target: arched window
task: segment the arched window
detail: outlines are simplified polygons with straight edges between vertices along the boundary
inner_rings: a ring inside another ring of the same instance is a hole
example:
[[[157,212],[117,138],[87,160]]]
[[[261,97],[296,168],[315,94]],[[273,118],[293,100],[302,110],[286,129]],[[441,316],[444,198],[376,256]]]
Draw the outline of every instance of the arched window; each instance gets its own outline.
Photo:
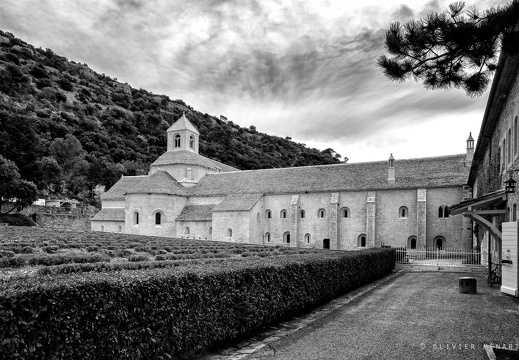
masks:
[[[257,221],[259,224],[260,220],[260,214],[258,211],[257,216]]]
[[[162,221],[162,214],[160,212],[156,212],[155,215],[155,225],[161,225]]]
[[[309,244],[311,241],[311,235],[308,233],[307,232],[304,236],[304,239],[305,243]]]
[[[284,210],[281,210],[280,214],[280,218],[286,218],[287,216],[287,211],[283,209]]]
[[[448,206],[440,206],[438,212],[438,217],[441,218],[445,218],[449,217],[450,212]]]
[[[209,227],[209,231],[208,229],[209,235],[212,235],[212,227]]]
[[[189,227],[185,227],[184,229],[184,233],[185,235],[189,235],[190,234],[190,230]]]
[[[266,210],[265,214],[266,218],[270,218],[272,217],[271,210]]]
[[[358,247],[366,247],[366,236],[365,234],[361,234],[360,236],[359,234],[358,241]]]
[[[304,210],[300,210],[300,214],[299,212],[300,216],[300,218],[305,218],[305,211]]]
[[[133,224],[134,226],[139,225],[139,215],[138,211],[134,211],[133,216]]]
[[[349,208],[345,207],[341,209],[341,216],[345,218],[349,218],[350,216],[350,212]]]
[[[517,221],[517,206],[518,205],[514,204],[512,210],[513,208],[512,212],[513,210],[512,217],[512,221]]]
[[[433,242],[435,249],[439,250],[443,250],[446,246],[446,242],[445,238],[441,236],[436,236],[438,237],[435,237]]]
[[[264,238],[264,242],[269,243],[271,241],[271,237],[270,233],[266,232],[268,233],[265,233]]]
[[[412,249],[416,249],[416,243],[417,241],[415,236],[411,236],[410,238],[409,236],[408,243],[408,248]]]
[[[101,229],[101,231],[104,232],[104,226],[102,224]]]
[[[174,148],[180,148],[181,144],[181,136],[179,134],[175,134],[174,137]]]
[[[408,216],[408,211],[407,207],[403,206],[401,208],[400,206],[399,213],[399,217],[402,218],[407,218]]]
[[[193,135],[190,135],[189,144],[190,148],[193,149],[194,149],[195,145],[195,139]]]
[[[506,220],[504,221],[511,221],[512,216],[511,215],[511,211],[510,207],[507,207],[506,214]]]
[[[118,232],[121,233],[122,231],[122,226],[118,226]]]
[[[319,209],[318,212],[318,218],[324,218],[326,213],[324,209]]]
[[[229,228],[227,230],[227,237],[232,237],[232,230],[233,229]]]
[[[283,242],[286,243],[290,243],[290,232],[285,232],[283,235]]]

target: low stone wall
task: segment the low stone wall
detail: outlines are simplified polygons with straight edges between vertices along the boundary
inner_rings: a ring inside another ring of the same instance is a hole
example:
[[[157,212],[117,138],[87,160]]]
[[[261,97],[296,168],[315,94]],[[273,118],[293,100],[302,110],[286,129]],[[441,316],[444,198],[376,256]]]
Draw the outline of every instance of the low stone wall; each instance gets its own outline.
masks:
[[[36,222],[39,226],[43,227],[54,228],[65,228],[71,230],[91,230],[91,216],[81,217],[72,215],[60,214],[53,214],[37,213],[31,216]]]
[[[90,211],[83,211],[83,209],[71,209],[74,210],[68,213],[63,213],[63,209],[55,207],[41,206],[33,205],[23,209],[23,210],[18,213],[31,217],[40,227],[57,228],[64,228],[72,230],[91,230],[91,219],[97,211],[94,212]],[[5,210],[3,205],[2,209]]]

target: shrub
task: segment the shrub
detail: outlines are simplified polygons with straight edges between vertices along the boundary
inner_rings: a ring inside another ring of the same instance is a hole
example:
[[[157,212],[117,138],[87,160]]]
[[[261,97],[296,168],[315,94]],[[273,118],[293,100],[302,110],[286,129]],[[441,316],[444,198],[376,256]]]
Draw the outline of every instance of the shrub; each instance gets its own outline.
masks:
[[[15,256],[15,253],[13,251],[5,250],[0,250],[0,258],[11,258]]]
[[[47,253],[49,254],[53,254],[57,252],[59,249],[59,247],[55,245],[49,245],[51,246],[46,246],[42,247],[42,250]]]
[[[21,248],[20,253],[27,254],[32,254],[36,251],[31,247],[29,246],[25,246]]]
[[[8,258],[0,258],[0,268],[21,267],[26,266],[27,262],[25,258],[18,256],[14,257]]]
[[[65,78],[61,78],[58,80],[58,84],[60,87],[62,89],[69,92],[75,90],[71,81]]]
[[[0,329],[0,353],[6,358],[45,358],[93,359],[98,358],[123,359],[138,358],[157,359],[186,357],[205,347],[231,340],[320,304],[391,272],[395,262],[395,251],[391,249],[374,249],[356,252],[326,252],[288,257],[217,262],[202,267],[170,268],[136,271],[124,271],[104,273],[88,273],[3,280],[0,292],[0,321],[3,325]],[[128,266],[145,267],[152,263],[121,263]]]
[[[131,255],[132,255],[132,251],[127,249],[121,249],[115,252],[115,256],[120,257],[126,258],[127,257]]]
[[[131,262],[135,262],[148,261],[150,260],[148,256],[144,255],[131,255],[133,256],[129,256],[128,259]]]
[[[50,79],[46,78],[44,78],[36,81],[36,87],[41,90],[42,89],[46,87],[52,87],[52,83]]]

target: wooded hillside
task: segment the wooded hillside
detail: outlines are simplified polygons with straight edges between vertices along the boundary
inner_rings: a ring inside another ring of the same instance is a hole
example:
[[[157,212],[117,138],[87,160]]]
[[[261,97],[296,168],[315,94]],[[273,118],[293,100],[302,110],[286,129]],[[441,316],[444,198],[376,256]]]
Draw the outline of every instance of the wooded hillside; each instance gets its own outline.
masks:
[[[244,128],[206,113],[199,112],[180,100],[171,100],[168,96],[154,94],[143,89],[136,89],[104,74],[97,73],[84,64],[76,63],[56,54],[52,50],[36,48],[9,33],[0,31],[0,154],[17,165],[22,179],[34,182],[42,196],[65,196],[94,203],[95,197],[93,191],[97,185],[111,186],[123,175],[147,174],[150,163],[166,151],[166,129],[184,113],[200,131],[200,154],[243,170],[339,163],[341,157],[331,149],[320,151],[290,140],[257,132],[254,126]]]

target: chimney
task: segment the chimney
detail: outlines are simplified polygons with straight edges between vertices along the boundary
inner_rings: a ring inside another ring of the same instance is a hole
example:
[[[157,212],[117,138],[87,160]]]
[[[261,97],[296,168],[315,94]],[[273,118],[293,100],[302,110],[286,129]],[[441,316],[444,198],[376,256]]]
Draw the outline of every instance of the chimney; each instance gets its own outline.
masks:
[[[392,152],[389,159],[388,174],[388,184],[394,184],[395,182],[395,177],[394,158],[392,154]]]
[[[466,157],[466,161],[468,162],[472,162],[474,154],[474,140],[471,135],[471,133],[469,133],[469,137],[466,142],[467,142]]]

